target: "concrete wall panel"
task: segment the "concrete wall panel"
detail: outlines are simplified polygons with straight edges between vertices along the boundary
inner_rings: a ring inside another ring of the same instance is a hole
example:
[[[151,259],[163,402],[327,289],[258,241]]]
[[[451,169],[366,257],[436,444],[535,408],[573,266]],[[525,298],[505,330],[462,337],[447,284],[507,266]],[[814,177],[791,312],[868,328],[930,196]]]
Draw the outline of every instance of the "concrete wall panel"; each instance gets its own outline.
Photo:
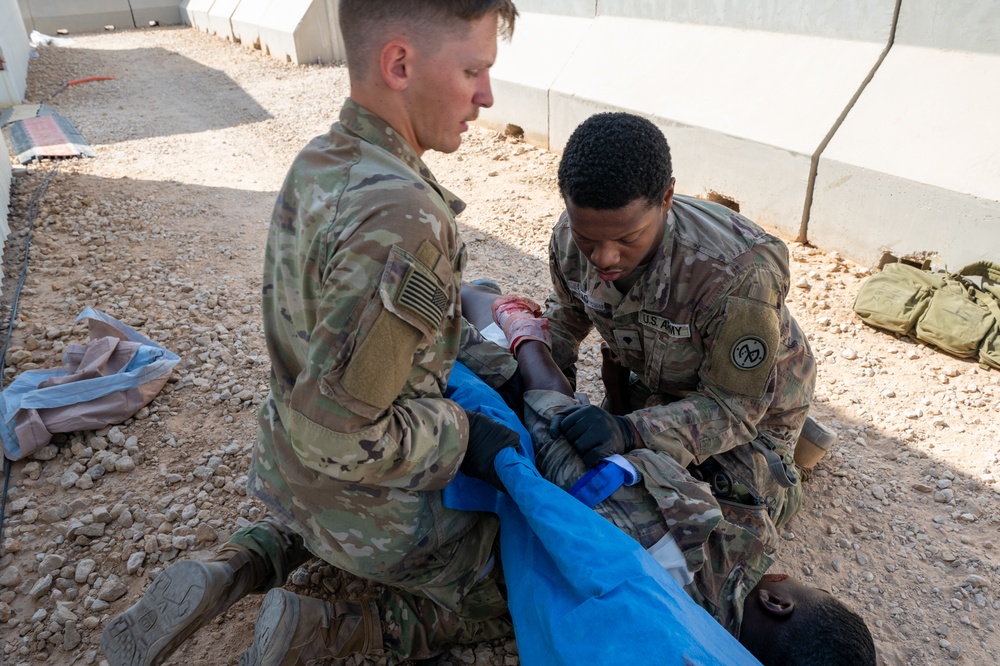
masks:
[[[582,45],[593,22],[587,19],[559,17],[553,15],[525,13],[519,19],[511,42],[500,41],[496,63],[491,71],[494,95],[494,106],[481,112],[480,123],[501,130],[509,122],[524,128],[526,139],[536,145],[548,147],[549,135],[549,90],[577,48]]]
[[[215,0],[190,0],[186,7],[186,12],[191,26],[203,32],[209,32],[209,13]]]
[[[240,0],[215,0],[211,8],[208,13],[208,33],[216,35],[221,38],[231,41],[236,41],[231,22],[231,18],[236,9],[240,5]]]
[[[25,96],[30,48],[27,35],[24,29],[19,6],[16,0],[0,0],[0,15],[11,19],[0,25],[0,58],[3,62],[3,67],[0,71],[0,108],[21,103]],[[6,149],[0,157],[0,161],[6,160]],[[0,217],[5,218],[5,212],[0,210]]]
[[[896,0],[714,0],[710,2],[703,0],[598,0],[598,15],[627,17],[735,28],[747,30],[757,30],[886,43],[892,23]]]
[[[230,18],[235,40],[248,48],[261,48],[260,35],[263,18],[272,0],[242,0]]]
[[[1000,54],[1000,2],[993,0],[903,0],[900,13],[895,43],[900,44],[933,48]]]
[[[147,27],[150,21],[156,21],[161,25],[176,25],[184,23],[181,12],[181,0],[129,0],[135,22],[136,27]]]
[[[84,32],[101,30],[107,25],[113,25],[120,28],[134,27],[132,16],[128,0],[28,0],[34,29],[44,34],[53,35],[60,29],[67,29],[73,32]]]
[[[31,17],[30,9],[28,0],[17,0],[17,2],[27,35],[34,29]]]
[[[548,14],[579,18],[594,18],[597,14],[597,0],[517,0],[516,5],[522,16],[526,13],[537,13]]]
[[[810,239],[823,247],[833,247],[850,256],[869,261],[877,259],[884,247],[898,254],[936,251],[953,270],[977,258],[1000,258],[1000,151],[1000,125],[996,121],[996,109],[1000,107],[1000,86],[983,84],[988,81],[1000,81],[1000,56],[895,45],[824,153],[820,162],[809,226]]]
[[[280,0],[269,5],[260,21],[260,32],[261,48],[273,57],[297,64],[329,63],[344,59],[343,43],[337,24],[336,6],[334,0]]]
[[[724,28],[598,16],[550,90],[550,148],[560,150],[586,109],[625,109],[653,119],[663,127],[669,141],[690,166],[677,171],[679,191],[698,195],[715,190],[741,203],[741,210],[760,222],[794,238],[800,225],[811,157],[877,59],[883,45]],[[601,44],[615,44],[614,50],[594,47]],[[686,128],[683,134],[671,128]]]

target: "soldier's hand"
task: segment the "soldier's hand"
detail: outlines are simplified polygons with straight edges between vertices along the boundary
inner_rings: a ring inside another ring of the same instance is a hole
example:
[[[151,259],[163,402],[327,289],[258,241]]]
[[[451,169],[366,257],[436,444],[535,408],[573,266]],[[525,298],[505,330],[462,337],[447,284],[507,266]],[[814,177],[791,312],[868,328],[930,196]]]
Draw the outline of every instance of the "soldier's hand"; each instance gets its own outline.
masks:
[[[588,467],[594,467],[604,458],[613,454],[623,454],[636,448],[636,435],[632,425],[625,417],[613,415],[599,407],[588,405],[567,407],[555,415],[550,425],[549,434],[554,438],[562,436],[574,447]]]
[[[519,447],[519,438],[516,432],[504,425],[478,412],[466,411],[470,427],[468,447],[460,468],[466,475],[483,480],[501,492],[507,492],[495,469],[494,462],[496,455],[506,447]]]

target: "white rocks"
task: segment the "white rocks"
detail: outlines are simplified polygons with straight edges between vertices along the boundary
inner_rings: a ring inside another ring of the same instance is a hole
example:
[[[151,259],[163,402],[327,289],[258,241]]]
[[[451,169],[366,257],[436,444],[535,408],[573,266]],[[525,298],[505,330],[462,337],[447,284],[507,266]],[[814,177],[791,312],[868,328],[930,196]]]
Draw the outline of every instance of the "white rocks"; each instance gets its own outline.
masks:
[[[80,477],[79,474],[70,469],[65,472],[59,479],[58,484],[65,490],[74,487]]]
[[[98,599],[109,603],[117,600],[124,596],[128,590],[127,586],[116,576],[112,574],[107,579],[101,587],[97,597]]]
[[[854,360],[858,358],[858,354],[855,350],[847,348],[842,351],[841,354],[842,357],[847,360]]]
[[[47,574],[36,581],[30,589],[29,596],[36,600],[48,593],[52,586],[53,579],[51,574]]]
[[[132,472],[136,468],[136,464],[132,457],[128,456],[121,456],[115,463],[115,471],[122,473]]]
[[[146,553],[142,551],[134,553],[128,558],[126,570],[129,575],[134,575],[143,565],[145,563]]]
[[[19,586],[23,580],[20,570],[15,566],[7,566],[0,574],[0,587],[4,587],[11,588]]]
[[[95,560],[87,558],[80,560],[77,564],[74,575],[74,581],[79,584],[87,583],[90,575],[94,570],[96,566]]]
[[[66,562],[66,558],[60,555],[54,554],[46,554],[40,563],[38,569],[38,573],[43,576],[54,573],[63,567]]]

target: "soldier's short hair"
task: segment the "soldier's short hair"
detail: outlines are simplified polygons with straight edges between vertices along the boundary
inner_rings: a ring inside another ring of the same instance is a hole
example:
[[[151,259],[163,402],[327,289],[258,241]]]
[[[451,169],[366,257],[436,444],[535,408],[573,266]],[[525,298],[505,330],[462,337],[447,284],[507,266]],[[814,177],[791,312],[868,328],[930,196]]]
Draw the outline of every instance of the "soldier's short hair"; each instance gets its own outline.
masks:
[[[828,594],[810,597],[809,603],[798,605],[788,621],[777,624],[764,636],[750,636],[741,630],[740,641],[764,666],[778,665],[787,666],[876,666],[877,658],[873,637],[864,621],[859,615],[833,596]]]
[[[610,112],[593,115],[576,128],[566,144],[558,170],[558,184],[561,194],[572,202],[575,206],[600,210],[614,210],[624,207],[641,198],[653,205],[661,203],[671,181],[672,171],[669,145],[662,132],[651,121],[633,114],[621,112]]]
[[[339,0],[339,23],[344,40],[349,70],[356,74],[363,75],[370,61],[373,50],[379,47],[379,40],[391,27],[404,26],[415,35],[432,38],[441,32],[484,17],[495,12],[499,19],[500,34],[507,39],[512,35],[518,13],[512,0]]]

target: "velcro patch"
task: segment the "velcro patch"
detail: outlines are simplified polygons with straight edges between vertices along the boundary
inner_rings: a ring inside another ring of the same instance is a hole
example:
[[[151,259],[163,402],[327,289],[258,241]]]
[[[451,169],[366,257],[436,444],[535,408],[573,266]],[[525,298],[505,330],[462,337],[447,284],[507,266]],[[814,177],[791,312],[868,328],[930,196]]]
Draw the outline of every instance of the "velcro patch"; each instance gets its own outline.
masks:
[[[715,337],[710,355],[710,365],[707,376],[724,391],[758,398],[764,395],[776,359],[780,338],[780,320],[778,310],[759,301],[732,297],[727,300],[724,321]]]
[[[432,330],[436,330],[440,325],[448,305],[448,299],[445,293],[433,278],[412,267],[408,271],[394,301],[396,306],[412,314],[425,323]]]

